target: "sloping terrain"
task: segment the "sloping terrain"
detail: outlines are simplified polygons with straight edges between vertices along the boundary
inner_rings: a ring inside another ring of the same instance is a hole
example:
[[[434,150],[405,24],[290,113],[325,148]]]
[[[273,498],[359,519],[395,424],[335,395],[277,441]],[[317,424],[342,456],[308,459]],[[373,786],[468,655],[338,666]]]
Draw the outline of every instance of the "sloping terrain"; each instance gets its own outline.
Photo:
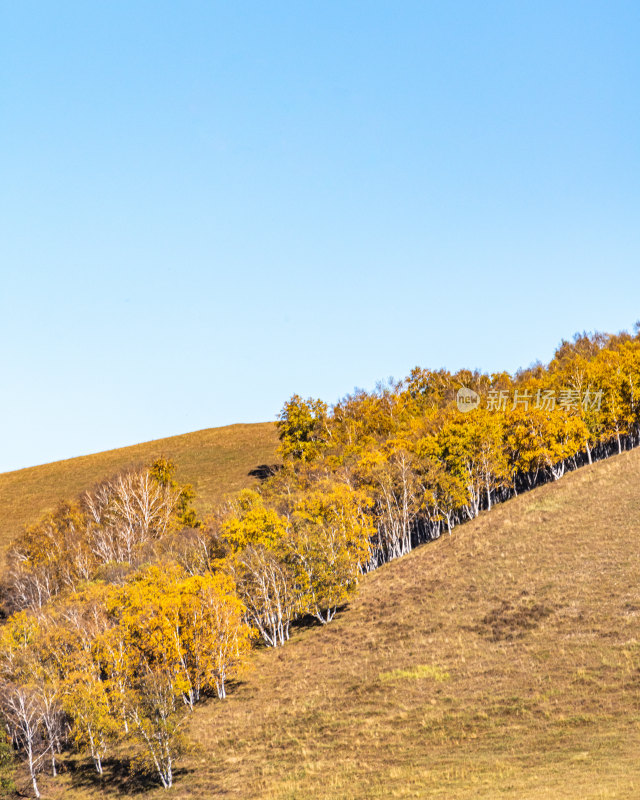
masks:
[[[256,650],[250,671],[224,702],[212,700],[194,710],[187,729],[195,745],[180,763],[174,788],[168,792],[133,780],[124,760],[111,759],[107,765],[108,781],[101,782],[86,762],[72,758],[59,781],[43,780],[43,796],[59,798],[148,797],[290,800],[371,800],[375,798],[486,798],[587,800],[640,797],[640,452],[631,452],[582,469],[482,514],[478,519],[363,578],[358,594],[330,625],[299,628],[286,648]]]
[[[198,495],[195,505],[200,513],[207,514],[214,502],[226,494],[252,484],[257,478],[249,474],[262,465],[271,465],[278,461],[276,450],[278,442],[275,423],[234,425],[204,430],[95,454],[0,474],[0,558],[3,562],[5,549],[25,524],[36,522],[43,513],[54,508],[61,499],[70,499],[99,481],[110,477],[122,469],[147,463],[161,455],[174,460],[178,468],[177,479],[183,483],[192,483]]]

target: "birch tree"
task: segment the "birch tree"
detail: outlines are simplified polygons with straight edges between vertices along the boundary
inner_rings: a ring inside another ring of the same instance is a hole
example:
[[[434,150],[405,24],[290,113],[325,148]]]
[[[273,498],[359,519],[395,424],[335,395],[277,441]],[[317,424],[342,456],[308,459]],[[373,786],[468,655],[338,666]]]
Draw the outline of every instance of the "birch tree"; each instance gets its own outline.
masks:
[[[311,614],[323,624],[330,622],[339,607],[355,589],[359,575],[370,558],[370,539],[375,530],[370,517],[361,513],[361,506],[356,493],[344,484],[334,484],[327,488],[305,492],[295,504],[290,532],[285,541],[285,552],[292,565],[301,596],[302,610]]]
[[[44,766],[46,758],[50,751],[50,745],[44,734],[43,711],[38,694],[31,686],[12,682],[2,679],[0,683],[0,700],[2,704],[2,713],[8,727],[11,738],[14,744],[20,751],[24,752],[35,797],[40,798],[37,776]]]
[[[233,580],[225,574],[208,574],[201,576],[191,576],[180,582],[180,613],[184,646],[196,700],[199,700],[202,690],[214,688],[220,700],[225,698],[227,682],[237,677],[245,666],[253,636],[250,627],[244,622],[246,607],[237,596]]]
[[[222,524],[221,539],[230,550],[227,566],[235,580],[239,594],[246,607],[248,620],[254,625],[268,646],[283,645],[289,638],[290,624],[300,609],[301,597],[292,572],[282,556],[285,549],[284,542],[288,535],[288,522],[274,510],[266,508],[260,495],[256,491],[246,490],[240,493],[234,513]]]

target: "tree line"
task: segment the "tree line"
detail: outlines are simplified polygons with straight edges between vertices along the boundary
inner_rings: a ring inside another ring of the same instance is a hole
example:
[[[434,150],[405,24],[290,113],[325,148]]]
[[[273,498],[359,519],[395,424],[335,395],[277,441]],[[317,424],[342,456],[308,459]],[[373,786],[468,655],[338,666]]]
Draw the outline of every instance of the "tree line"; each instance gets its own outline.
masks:
[[[162,458],[104,481],[24,530],[9,549],[3,598],[8,618],[0,630],[0,708],[10,742],[26,763],[35,795],[39,797],[38,774],[45,769],[55,776],[61,751],[74,744],[102,775],[104,759],[123,741],[134,741],[136,757],[167,788],[172,785],[175,761],[185,743],[181,731],[190,711],[205,695],[222,699],[246,667],[252,645],[283,646],[295,621],[307,617],[327,625],[355,589],[361,575],[472,518],[493,505],[580,466],[636,446],[640,441],[640,328],[635,335],[582,334],[561,343],[549,365],[537,364],[516,374],[414,369],[405,380],[378,385],[373,392],[357,390],[329,408],[324,401],[293,396],[285,403],[278,420],[282,465],[256,490],[243,490],[223,503],[209,519],[200,522],[193,509],[194,490],[175,481],[175,465]],[[455,401],[460,388],[473,390],[482,399],[478,408],[462,414]]]
[[[408,552],[414,545],[436,538],[498,503],[547,481],[556,480],[569,470],[637,446],[640,441],[640,323],[634,335],[581,334],[561,343],[549,365],[536,364],[515,374],[414,369],[405,380],[378,385],[374,392],[356,390],[329,409],[323,401],[292,396],[278,418],[285,466],[263,491],[277,503],[295,487],[302,488],[319,479],[345,484],[365,498],[363,506],[375,531],[370,543],[371,555],[367,570]],[[478,393],[481,401],[476,409],[462,414],[455,400],[461,387]]]

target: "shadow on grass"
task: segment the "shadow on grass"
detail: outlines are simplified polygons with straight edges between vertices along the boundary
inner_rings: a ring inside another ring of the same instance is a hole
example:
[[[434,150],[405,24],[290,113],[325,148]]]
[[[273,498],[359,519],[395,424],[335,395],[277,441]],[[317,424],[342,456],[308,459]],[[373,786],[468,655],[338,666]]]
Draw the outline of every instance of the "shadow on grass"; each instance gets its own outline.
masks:
[[[103,764],[103,774],[99,775],[91,763],[72,760],[65,764],[65,771],[74,788],[92,792],[101,797],[120,797],[132,795],[141,795],[161,787],[161,783],[157,774],[151,770],[145,769],[138,764],[134,764],[131,758],[114,756],[105,760]],[[174,785],[178,784],[194,770],[184,767],[174,768],[173,777]]]
[[[253,469],[248,472],[248,476],[254,477],[262,481],[264,481],[276,474],[283,466],[279,464],[274,464],[270,465],[266,464],[262,464]]]
[[[310,614],[307,614],[293,621],[290,626],[290,633],[292,634],[297,631],[302,631],[311,628],[327,628],[348,609],[349,605],[348,602],[338,606],[334,616],[330,623],[322,623],[314,616]]]

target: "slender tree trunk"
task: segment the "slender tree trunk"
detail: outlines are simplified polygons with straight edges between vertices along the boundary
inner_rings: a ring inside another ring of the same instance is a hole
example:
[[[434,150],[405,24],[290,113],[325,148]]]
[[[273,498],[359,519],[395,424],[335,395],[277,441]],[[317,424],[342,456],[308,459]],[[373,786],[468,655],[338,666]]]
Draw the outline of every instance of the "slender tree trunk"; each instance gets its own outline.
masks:
[[[34,757],[33,750],[31,742],[28,742],[27,748],[28,756],[29,769],[31,778],[35,797],[39,799],[40,798],[40,794],[36,778],[36,770]]]

